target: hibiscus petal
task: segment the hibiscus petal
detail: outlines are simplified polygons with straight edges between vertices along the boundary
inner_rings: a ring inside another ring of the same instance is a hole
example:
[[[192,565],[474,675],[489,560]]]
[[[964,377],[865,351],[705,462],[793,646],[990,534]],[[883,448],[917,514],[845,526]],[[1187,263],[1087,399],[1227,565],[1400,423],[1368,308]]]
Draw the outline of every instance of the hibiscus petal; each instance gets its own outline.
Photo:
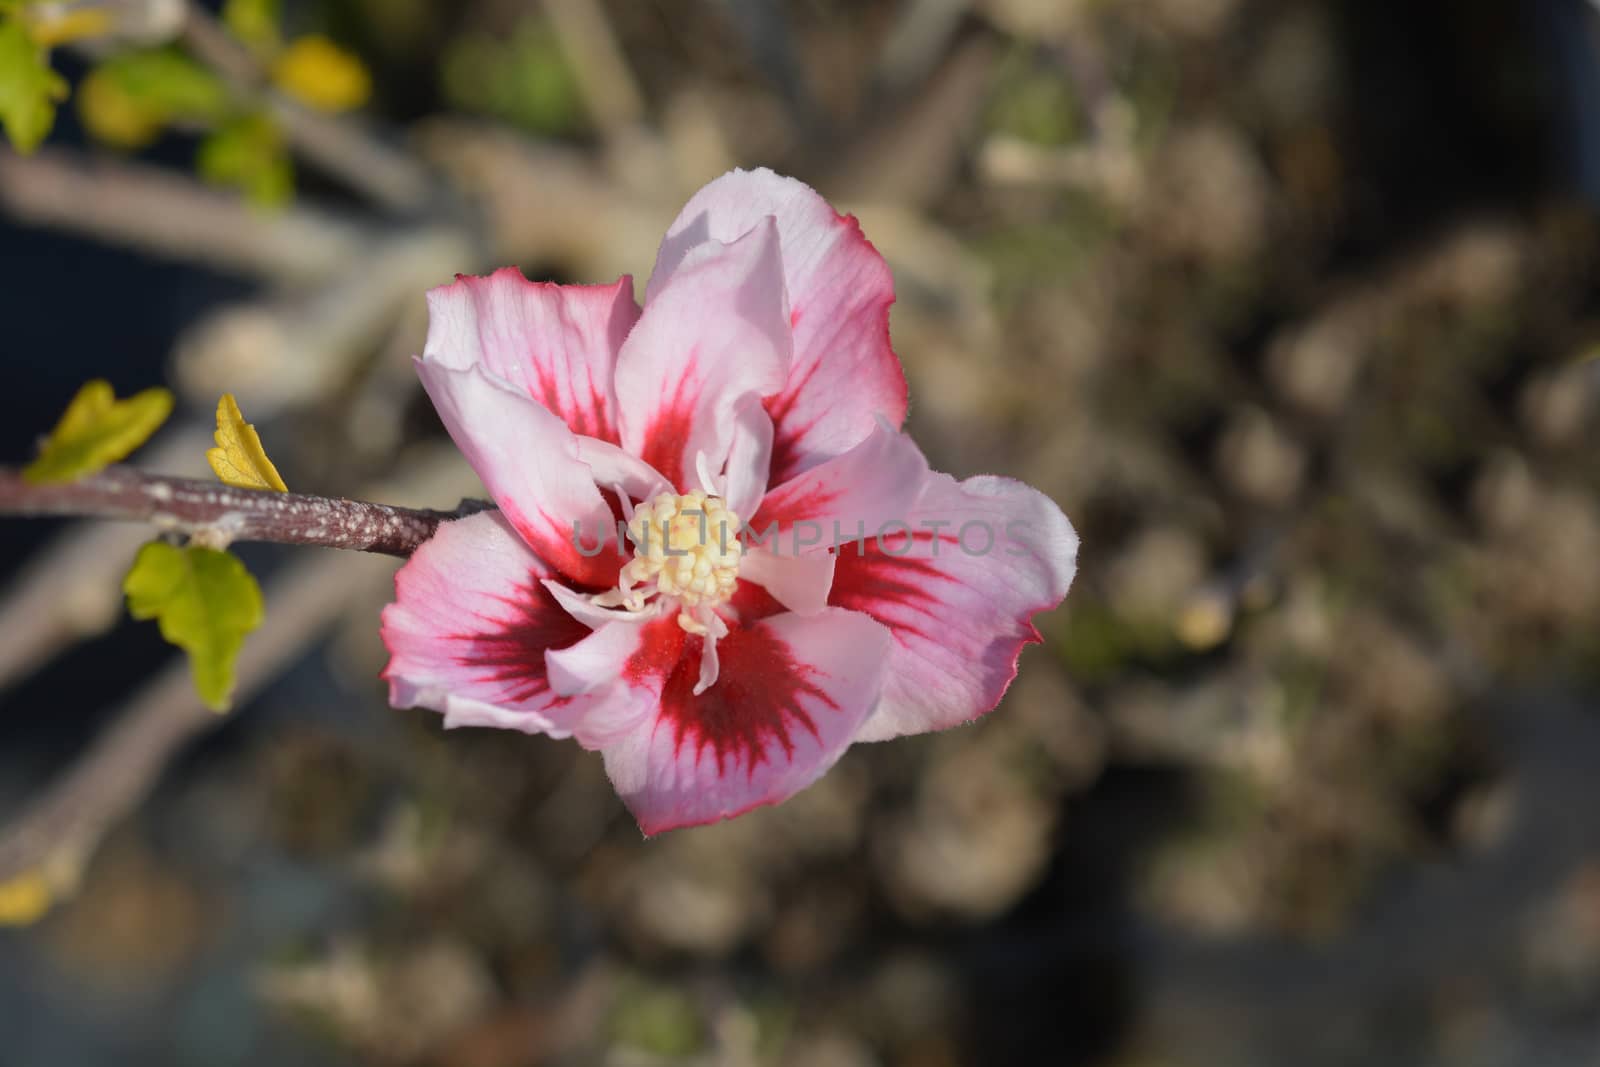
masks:
[[[719,642],[720,674],[715,686],[697,697],[692,692],[699,675],[699,643],[691,640],[663,689],[661,711],[602,750],[611,780],[646,834],[728,818],[758,806],[780,802],[812,783],[838,759],[878,699],[890,637],[881,625],[859,613],[830,609],[817,616],[778,615],[730,633]]]
[[[546,669],[545,650],[569,646],[589,636],[590,629],[563,609],[541,583],[555,571],[528,547],[499,512],[484,512],[441,525],[396,574],[396,599],[382,613],[382,638],[392,657],[383,675],[390,684],[390,702],[397,707],[426,707],[444,714],[446,726],[493,726],[561,735],[568,702],[551,689]]]
[[[742,520],[747,520],[757,508],[767,488],[773,438],[772,422],[758,398],[749,396],[741,405],[736,415],[734,432],[725,472],[724,498],[729,508]]]
[[[732,243],[704,242],[683,259],[670,282],[654,293],[618,357],[616,380],[622,445],[686,492],[698,487],[697,454],[703,453],[712,470],[721,470],[728,458],[741,405],[747,397],[765,397],[777,392],[785,382],[790,354],[789,318],[776,226],[767,219]]]
[[[905,520],[929,476],[928,464],[913,440],[881,422],[868,437],[843,453],[770,490],[749,525],[752,543],[763,542],[780,555],[798,555],[812,545],[833,545],[847,540],[875,536],[886,523]]]
[[[614,516],[594,483],[590,468],[580,460],[576,437],[558,417],[476,366],[459,370],[425,358],[417,363],[419,376],[448,432],[519,534],[545,560],[574,582],[599,587],[614,585],[619,567]]]
[[[484,277],[458,276],[455,283],[428,292],[429,326],[424,359],[460,369],[475,365],[516,388],[562,419],[574,432],[617,442],[613,380],[617,353],[640,313],[627,275],[610,286],[571,286],[530,282],[513,266]]]
[[[570,647],[546,651],[545,659],[552,689],[561,695],[577,697],[582,711],[569,722],[572,735],[585,748],[596,749],[619,739],[659,708],[663,686],[681,658],[686,636],[674,617],[609,623]]]
[[[711,182],[690,200],[664,238],[648,288],[647,303],[666,286],[694,250],[706,240],[731,242],[771,215],[779,229],[793,335],[793,358],[783,390],[766,401],[777,428],[771,481],[779,483],[852,446],[869,434],[880,416],[899,429],[906,414],[907,388],[904,373],[889,341],[888,312],[894,298],[893,279],[883,258],[862,234],[855,218],[840,215],[819,195],[801,182],[764,170],[735,171]]]
[[[785,608],[803,615],[814,615],[826,608],[836,565],[836,557],[825,550],[801,555],[785,555],[760,547],[747,549],[741,561],[739,575],[741,580],[755,583],[764,589]]]
[[[893,637],[882,701],[856,739],[877,740],[953,726],[992,711],[1015,675],[1022,646],[1040,640],[1030,618],[1061,603],[1075,573],[1078,538],[1067,519],[1049,498],[1018,481],[985,476],[958,483],[947,475],[933,474],[906,520],[912,533],[897,532],[840,550],[829,603],[867,613],[887,625]]]
[[[647,501],[662,493],[671,492],[673,487],[667,479],[645,462],[616,445],[590,437],[578,436],[577,441],[579,458],[590,467],[594,481],[599,486],[621,490],[634,502]]]

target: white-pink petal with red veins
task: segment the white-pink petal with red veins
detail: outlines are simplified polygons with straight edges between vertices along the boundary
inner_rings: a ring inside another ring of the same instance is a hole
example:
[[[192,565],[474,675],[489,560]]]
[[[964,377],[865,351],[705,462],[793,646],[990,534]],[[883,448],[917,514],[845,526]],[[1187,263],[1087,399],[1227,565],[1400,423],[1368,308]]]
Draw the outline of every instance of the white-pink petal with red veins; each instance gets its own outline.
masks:
[[[783,388],[765,401],[776,428],[771,478],[775,485],[853,446],[870,433],[880,417],[898,430],[907,411],[907,388],[903,370],[890,345],[888,311],[894,300],[893,278],[883,258],[863,235],[855,218],[840,214],[804,183],[766,171],[734,171],[709,183],[691,199],[669,228],[649,282],[650,300],[705,241],[732,241],[769,217],[775,220],[780,237],[793,336],[793,356]]]
[[[1060,509],[1039,491],[1013,480],[982,475],[960,483],[946,474],[928,474],[918,504],[904,517],[907,527],[840,550],[829,603],[863,612],[886,624],[893,638],[883,699],[858,736],[858,740],[878,740],[957,726],[993,709],[1015,676],[1022,647],[1041,639],[1030,619],[1062,602],[1075,573],[1078,537]]]
[[[697,650],[692,642],[665,685],[657,713],[602,750],[611,780],[646,834],[723,819],[789,797],[821,776],[841,755],[876,702],[883,681],[890,636],[882,626],[860,613],[830,609],[811,618],[784,613],[731,633],[720,645],[721,669],[718,683],[703,694],[693,692],[699,669]]]
[[[764,219],[734,241],[703,243],[688,254],[669,282],[653,292],[637,325],[622,346],[617,362],[616,383],[622,447],[660,472],[683,493],[698,486],[698,456],[720,472],[730,456],[740,412],[748,400],[770,396],[783,386],[790,362],[791,341],[778,231],[772,219]]]

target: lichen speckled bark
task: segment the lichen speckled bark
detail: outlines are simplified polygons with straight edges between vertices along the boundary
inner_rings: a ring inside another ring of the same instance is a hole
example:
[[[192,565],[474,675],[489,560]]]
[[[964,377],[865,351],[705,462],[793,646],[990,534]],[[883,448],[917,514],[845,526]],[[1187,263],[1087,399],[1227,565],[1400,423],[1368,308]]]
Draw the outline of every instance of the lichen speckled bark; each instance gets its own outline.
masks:
[[[465,501],[455,512],[409,509],[340,498],[240,489],[207,481],[148,474],[128,467],[112,467],[69,483],[30,484],[16,468],[0,467],[0,515],[82,517],[148,522],[157,528],[226,541],[261,541],[339,548],[406,557],[431,536],[440,523],[489,506]]]

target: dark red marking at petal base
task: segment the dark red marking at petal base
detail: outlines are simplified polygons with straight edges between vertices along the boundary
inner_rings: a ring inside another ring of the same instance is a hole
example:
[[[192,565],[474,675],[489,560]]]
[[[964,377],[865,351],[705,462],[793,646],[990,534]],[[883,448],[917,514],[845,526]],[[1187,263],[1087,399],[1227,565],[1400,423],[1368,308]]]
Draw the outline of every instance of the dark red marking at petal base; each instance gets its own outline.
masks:
[[[694,399],[689,393],[694,386],[691,381],[692,360],[670,397],[664,399],[645,432],[640,459],[668,478],[680,493],[689,491],[685,459],[694,419]]]
[[[689,640],[663,692],[661,722],[673,729],[675,750],[680,756],[685,745],[691,746],[697,761],[708,748],[715,757],[719,776],[726,772],[729,759],[744,765],[749,776],[768,759],[767,747],[775,739],[788,757],[794,750],[794,730],[803,730],[820,741],[819,729],[801,700],[811,697],[833,711],[839,706],[810,679],[815,669],[794,659],[787,646],[765,628],[737,628],[718,642],[719,680],[706,692],[697,696],[692,693],[699,677],[702,642]]]
[[[456,635],[453,639],[464,643],[467,647],[454,659],[461,665],[486,669],[488,679],[513,685],[506,698],[520,703],[549,692],[544,652],[567,647],[588,636],[590,629],[569,614],[534,575],[526,585],[518,586],[513,594],[499,599],[514,611],[511,621],[494,620],[492,624],[499,628],[485,633]]]
[[[611,543],[594,552],[595,540],[603,531],[581,528],[576,539],[571,523],[563,524],[553,516],[541,510],[532,518],[508,506],[503,511],[515,530],[530,547],[573,585],[589,590],[609,589],[617,584],[620,569],[626,561],[618,549],[613,527],[611,532]]]
[[[621,674],[625,680],[636,687],[670,674],[675,670],[683,657],[687,634],[678,623],[676,614],[670,614],[643,624],[640,644],[624,664]]]
[[[734,592],[726,606],[742,626],[750,626],[761,619],[788,610],[763,587],[753,582],[741,579],[737,584]]]
[[[801,371],[794,373],[781,391],[763,400],[763,405],[772,422],[774,430],[773,450],[770,465],[772,485],[778,486],[794,475],[795,450],[799,442],[816,424],[817,418],[800,424],[794,417],[792,411],[802,391],[815,373],[818,366],[814,363]]]

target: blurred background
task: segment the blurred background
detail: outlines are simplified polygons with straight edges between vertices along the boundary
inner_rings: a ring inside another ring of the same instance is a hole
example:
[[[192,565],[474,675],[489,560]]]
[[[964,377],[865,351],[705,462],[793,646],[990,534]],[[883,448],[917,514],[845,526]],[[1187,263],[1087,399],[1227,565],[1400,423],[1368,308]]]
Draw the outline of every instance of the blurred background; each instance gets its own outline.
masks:
[[[596,755],[538,737],[441,729],[434,714],[386,707],[377,623],[394,560],[246,545],[267,594],[267,623],[246,644],[240,707],[223,719],[202,710],[156,628],[123,619],[117,582],[148,530],[10,521],[0,526],[0,841],[46,841],[43,884],[0,888],[0,1065],[780,1065],[786,1067],[1441,1065],[1576,1065],[1600,1062],[1600,415],[1600,73],[1596,11],[1584,0],[326,0],[187,5],[181,0],[34,5],[72,94],[36,153],[0,148],[0,310],[5,326],[0,456],[19,463],[86,378],[175,388],[180,412],[139,462],[198,476],[218,393],[234,391],[292,489],[443,508],[480,492],[415,385],[427,286],[508,263],[559,282],[646,276],[659,235],[693,189],[734,165],[768,165],[806,180],[861,220],[898,277],[892,333],[912,386],[911,428],[939,470],[1021,476],[1057,499],[1084,537],[1079,580],[999,710],[970,728],[854,749],[820,783],[782,807],[645,842],[612,793]]]

